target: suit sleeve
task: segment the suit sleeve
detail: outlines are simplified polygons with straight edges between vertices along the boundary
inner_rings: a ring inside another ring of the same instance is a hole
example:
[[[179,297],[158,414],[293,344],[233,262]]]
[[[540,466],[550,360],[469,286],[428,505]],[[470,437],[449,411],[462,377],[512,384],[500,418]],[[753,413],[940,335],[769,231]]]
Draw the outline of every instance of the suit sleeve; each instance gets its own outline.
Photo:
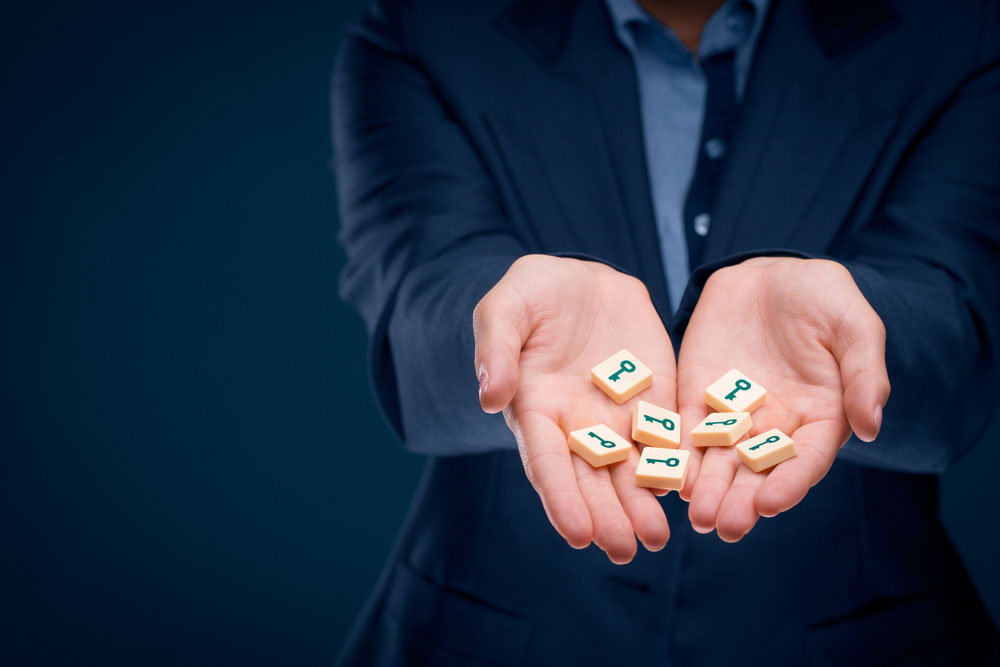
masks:
[[[887,469],[917,473],[942,473],[976,443],[992,416],[1000,390],[1000,114],[1000,34],[996,17],[986,23],[980,60],[948,104],[925,128],[898,170],[875,215],[823,258],[841,262],[851,273],[861,292],[880,316],[887,330],[886,362],[892,390],[879,437],[869,444],[852,437],[840,453],[846,460]],[[717,269],[760,255],[811,256],[784,249],[743,254],[697,269],[670,329],[677,342],[709,276]]]
[[[500,415],[485,415],[478,404],[478,383],[473,366],[472,311],[480,299],[503,275],[516,258],[528,252],[513,231],[491,177],[467,137],[417,61],[409,56],[398,3],[376,4],[362,23],[346,32],[337,57],[332,86],[334,169],[337,181],[341,223],[339,239],[348,257],[340,279],[340,295],[361,312],[370,338],[369,361],[373,384],[382,410],[408,449],[434,455],[465,454],[516,446]]]
[[[942,472],[973,446],[988,424],[1000,393],[1000,193],[1000,59],[995,49],[1000,36],[994,19],[987,40],[992,50],[946,108],[926,130],[895,178],[876,217],[837,253],[887,329],[887,363],[892,390],[880,437],[868,445],[854,439],[844,453],[858,461],[911,472]]]

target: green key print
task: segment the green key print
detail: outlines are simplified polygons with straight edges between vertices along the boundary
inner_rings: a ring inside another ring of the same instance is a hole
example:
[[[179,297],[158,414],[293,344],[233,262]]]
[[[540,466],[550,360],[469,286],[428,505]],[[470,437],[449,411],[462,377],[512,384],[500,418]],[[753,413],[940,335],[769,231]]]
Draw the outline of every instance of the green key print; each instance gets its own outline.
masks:
[[[748,448],[749,451],[754,451],[763,446],[767,444],[779,442],[780,436],[776,435],[772,435],[763,441],[755,445]]]
[[[725,396],[725,400],[730,401],[734,399],[736,394],[741,390],[745,391],[751,388],[751,383],[744,379],[740,379],[735,382],[735,387],[730,393]]]
[[[658,462],[666,464],[669,467],[674,467],[678,466],[680,462],[678,458],[672,457],[668,459],[658,459],[648,458],[644,460],[648,463],[654,463]]]
[[[645,420],[650,423],[660,423],[665,429],[669,431],[673,431],[675,427],[674,421],[666,417],[662,419],[658,419],[653,417],[649,415],[644,415]]]
[[[635,371],[636,367],[634,363],[628,360],[623,360],[620,365],[620,369],[607,378],[613,382],[617,382],[621,373],[625,372],[627,373],[631,373]]]
[[[587,434],[591,437],[595,438],[600,441],[602,447],[609,448],[613,448],[617,446],[612,440],[606,440],[602,438],[598,435],[592,431]]]

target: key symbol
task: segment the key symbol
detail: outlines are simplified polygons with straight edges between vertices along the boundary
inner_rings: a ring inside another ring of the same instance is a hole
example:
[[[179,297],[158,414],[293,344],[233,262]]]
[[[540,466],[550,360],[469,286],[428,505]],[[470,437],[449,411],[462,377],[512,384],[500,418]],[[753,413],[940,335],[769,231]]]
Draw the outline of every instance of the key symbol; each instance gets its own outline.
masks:
[[[631,373],[635,371],[636,367],[634,363],[628,360],[623,360],[620,365],[620,369],[607,378],[613,382],[617,382],[621,373],[625,372],[627,373]]]
[[[727,426],[732,425],[737,423],[737,419],[733,418],[734,419],[728,419],[723,421],[711,422],[706,422],[704,426],[717,425],[723,425]]]
[[[647,458],[645,462],[652,463],[660,462],[665,464],[669,467],[674,467],[678,466],[680,462],[678,458],[672,457],[668,459],[657,459]]]
[[[657,419],[649,415],[644,415],[645,420],[650,423],[660,423],[666,430],[670,431],[674,430],[675,426],[673,420],[669,419],[670,418]]]
[[[730,393],[725,396],[725,400],[733,400],[735,396],[739,391],[743,390],[747,390],[751,388],[750,382],[744,379],[738,379],[735,383],[735,388]]]
[[[779,442],[780,438],[778,435],[772,435],[762,442],[749,448],[749,451],[754,451],[763,446],[767,444]]]
[[[616,444],[610,440],[606,440],[602,438],[598,435],[591,431],[592,432],[588,432],[588,435],[595,438],[600,441],[602,447],[609,448],[615,448]]]

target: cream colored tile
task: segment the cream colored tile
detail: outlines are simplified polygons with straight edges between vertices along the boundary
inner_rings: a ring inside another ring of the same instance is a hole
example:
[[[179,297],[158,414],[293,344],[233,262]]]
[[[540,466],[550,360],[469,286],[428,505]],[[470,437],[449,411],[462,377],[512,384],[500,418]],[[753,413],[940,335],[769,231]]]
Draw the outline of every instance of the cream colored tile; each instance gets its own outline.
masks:
[[[740,460],[755,472],[761,472],[795,456],[796,450],[792,439],[777,429],[772,429],[736,445],[736,449]]]
[[[650,446],[666,448],[677,448],[680,443],[680,432],[681,426],[680,415],[676,413],[647,402],[639,400],[633,410],[632,429],[632,439]]]
[[[737,370],[733,369],[711,384],[705,391],[705,403],[719,412],[744,412],[751,413],[765,402],[767,392],[765,388]]]
[[[636,485],[648,488],[674,490],[679,490],[683,488],[690,456],[690,452],[686,450],[651,447],[646,447],[641,451],[640,460],[636,470]]]
[[[623,403],[652,385],[652,372],[626,349],[622,349],[593,368],[591,374],[592,381],[596,385],[618,404]]]
[[[604,424],[599,424],[594,426],[577,430],[570,433],[568,440],[570,449],[594,467],[601,467],[627,459],[632,448],[631,443]]]
[[[693,445],[697,447],[720,446],[732,446],[749,431],[752,426],[752,418],[748,412],[737,412],[735,413],[711,413],[691,431]]]

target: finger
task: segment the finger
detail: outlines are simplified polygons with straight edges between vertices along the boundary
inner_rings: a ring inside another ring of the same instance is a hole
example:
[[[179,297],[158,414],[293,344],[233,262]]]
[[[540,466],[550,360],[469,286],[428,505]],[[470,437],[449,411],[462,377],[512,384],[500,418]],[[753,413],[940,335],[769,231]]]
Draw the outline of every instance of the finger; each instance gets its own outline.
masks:
[[[537,412],[529,412],[513,417],[507,412],[508,424],[516,438],[527,477],[538,494],[550,522],[560,535],[574,548],[583,548],[589,545],[593,537],[593,528],[589,510],[579,487],[573,461],[562,430],[550,419]]]
[[[687,382],[680,385],[678,389],[678,397],[680,405],[679,413],[681,417],[682,433],[680,448],[691,452],[688,471],[685,485],[679,492],[680,497],[687,502],[691,502],[695,481],[699,476],[705,449],[693,447],[691,432],[695,426],[702,422],[709,413],[708,407],[703,403],[704,393],[703,386],[700,390],[696,388],[701,385],[708,386],[703,382]]]
[[[716,522],[718,536],[725,541],[732,542],[738,541],[751,530],[760,516],[755,506],[755,497],[765,478],[765,474],[755,473],[745,466],[740,466],[737,471],[732,484],[721,504]]]
[[[594,468],[574,454],[572,458],[580,491],[589,510],[593,528],[593,540],[608,556],[614,564],[624,564],[630,562],[635,555],[637,546],[632,526],[619,500],[607,467]]]
[[[831,345],[831,350],[839,364],[844,394],[844,410],[854,432],[861,440],[869,442],[875,439],[881,427],[882,410],[889,397],[890,387],[885,360],[886,333],[882,321],[866,302],[860,307],[856,308],[838,322]]]
[[[650,389],[637,395],[637,399],[630,399],[630,401],[642,400],[671,411],[677,411],[676,386],[677,382],[675,373],[667,372],[653,372],[653,383]],[[665,362],[672,365],[672,360],[668,357]],[[634,406],[634,401],[629,403]]]
[[[784,433],[793,433],[803,424],[800,415],[786,408],[776,397],[769,395],[767,403],[751,414],[752,424],[745,438],[750,438],[775,428],[779,429]]]
[[[708,533],[715,529],[720,506],[734,479],[739,463],[732,448],[711,447],[703,454],[698,475],[694,482],[689,507],[689,516],[693,530],[702,533]]]
[[[695,482],[700,474],[700,469],[704,450],[688,445],[682,444],[680,448],[690,452],[688,469],[683,487],[678,491],[678,495],[686,502],[691,502]],[[660,496],[666,494],[656,494]]]
[[[796,456],[781,463],[767,473],[766,478],[756,494],[755,501],[756,510],[763,516],[774,516],[793,507],[804,498],[809,489],[823,478],[829,470],[844,439],[846,428],[832,421],[823,421],[806,425],[794,432],[792,437],[795,442]]]
[[[610,472],[612,482],[620,502],[628,518],[637,537],[649,551],[660,551],[666,544],[670,535],[669,526],[662,508],[650,489],[636,486],[635,471],[641,456],[634,449],[628,460],[612,466]]]
[[[475,368],[480,385],[479,396],[483,409],[490,413],[498,412],[507,406],[515,395],[519,379],[519,363],[520,352],[531,331],[528,310],[522,299],[506,280],[502,279],[478,303],[473,314],[473,328],[475,339]]]
[[[702,463],[703,472],[698,475],[705,478],[705,487],[697,491],[697,497],[693,496],[692,503],[695,507],[690,513],[693,527],[700,532],[709,532],[713,526],[721,539],[731,542],[741,539],[753,526],[759,517],[755,504],[755,495],[765,476],[756,474],[741,464],[734,448],[714,448],[709,448]],[[749,433],[750,437],[777,427],[784,432],[794,432],[801,421],[777,401],[771,401],[752,413],[753,424]]]

